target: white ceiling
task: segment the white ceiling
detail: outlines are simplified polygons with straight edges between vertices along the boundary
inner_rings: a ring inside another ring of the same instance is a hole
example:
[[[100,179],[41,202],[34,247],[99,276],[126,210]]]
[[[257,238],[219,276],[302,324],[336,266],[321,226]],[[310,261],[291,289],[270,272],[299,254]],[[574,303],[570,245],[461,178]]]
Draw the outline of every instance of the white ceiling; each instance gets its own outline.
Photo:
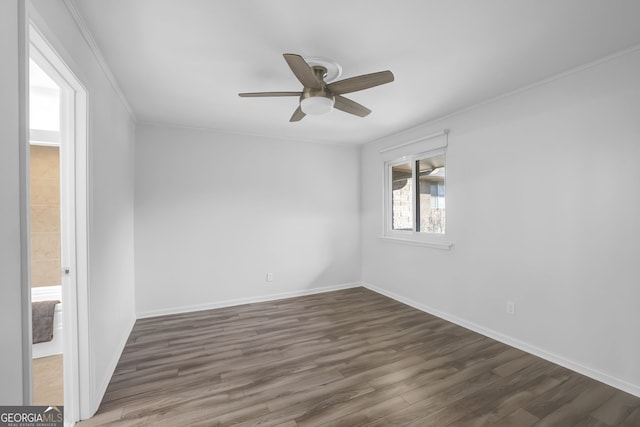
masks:
[[[640,0],[325,0],[321,2],[301,0],[74,0],[139,122],[174,124],[295,140],[344,143],[362,143],[397,132],[544,79],[633,46],[640,44]],[[346,95],[374,111],[363,119],[335,110],[325,116],[308,116],[296,124],[288,121],[298,102],[297,98],[239,98],[238,92],[265,91],[301,91],[301,86],[284,61],[282,53],[296,53],[306,57],[320,56],[330,58],[343,66],[342,78],[389,69],[396,75],[393,83]]]

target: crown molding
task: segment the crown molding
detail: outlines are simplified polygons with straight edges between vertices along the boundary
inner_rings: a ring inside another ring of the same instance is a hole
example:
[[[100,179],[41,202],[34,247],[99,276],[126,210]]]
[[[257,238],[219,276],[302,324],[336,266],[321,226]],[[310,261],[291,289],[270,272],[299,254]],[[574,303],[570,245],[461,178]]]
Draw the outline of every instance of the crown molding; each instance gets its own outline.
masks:
[[[100,50],[92,34],[73,0],[64,0],[64,2],[95,58],[110,84],[118,96],[135,123],[137,119],[133,110],[117,82],[117,81]]]

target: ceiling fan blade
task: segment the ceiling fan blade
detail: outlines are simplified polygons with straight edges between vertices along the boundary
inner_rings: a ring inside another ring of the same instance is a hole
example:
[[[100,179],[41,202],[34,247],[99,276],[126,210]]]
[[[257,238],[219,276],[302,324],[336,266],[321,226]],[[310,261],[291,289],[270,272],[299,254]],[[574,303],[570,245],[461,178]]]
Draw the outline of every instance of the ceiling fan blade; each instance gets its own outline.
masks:
[[[263,92],[241,93],[237,94],[241,97],[271,97],[294,96],[301,96],[303,92],[291,92],[284,91],[280,92]]]
[[[313,70],[301,56],[296,54],[283,54],[284,57],[295,76],[306,88],[318,89],[322,89],[322,83],[317,79]]]
[[[364,117],[371,113],[371,110],[354,101],[336,94],[335,99],[334,108],[360,117]]]
[[[326,87],[335,95],[344,94],[362,90],[384,84],[394,81],[394,74],[389,70],[363,75],[341,80],[336,82],[331,83]]]
[[[289,121],[291,122],[295,122],[299,121],[307,115],[302,111],[302,110],[300,106],[298,106],[298,107],[294,112]]]

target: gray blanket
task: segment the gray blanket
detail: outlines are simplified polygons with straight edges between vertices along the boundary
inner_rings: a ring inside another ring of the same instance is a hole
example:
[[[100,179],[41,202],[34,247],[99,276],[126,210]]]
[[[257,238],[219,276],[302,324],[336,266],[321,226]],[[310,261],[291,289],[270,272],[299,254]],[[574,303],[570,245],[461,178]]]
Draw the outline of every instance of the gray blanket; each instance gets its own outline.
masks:
[[[53,322],[55,305],[61,302],[57,300],[46,301],[32,302],[32,344],[51,341],[53,337]]]

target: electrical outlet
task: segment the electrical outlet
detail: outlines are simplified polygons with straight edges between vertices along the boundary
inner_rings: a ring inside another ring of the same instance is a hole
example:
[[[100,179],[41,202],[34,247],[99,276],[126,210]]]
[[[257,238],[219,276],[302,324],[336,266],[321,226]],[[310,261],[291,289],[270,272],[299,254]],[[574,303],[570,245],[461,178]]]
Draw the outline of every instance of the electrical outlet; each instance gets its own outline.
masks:
[[[269,282],[273,282],[273,273],[269,272],[266,275],[266,281]]]
[[[515,316],[516,312],[516,307],[515,302],[511,301],[507,301],[507,303],[506,310],[507,314]]]

